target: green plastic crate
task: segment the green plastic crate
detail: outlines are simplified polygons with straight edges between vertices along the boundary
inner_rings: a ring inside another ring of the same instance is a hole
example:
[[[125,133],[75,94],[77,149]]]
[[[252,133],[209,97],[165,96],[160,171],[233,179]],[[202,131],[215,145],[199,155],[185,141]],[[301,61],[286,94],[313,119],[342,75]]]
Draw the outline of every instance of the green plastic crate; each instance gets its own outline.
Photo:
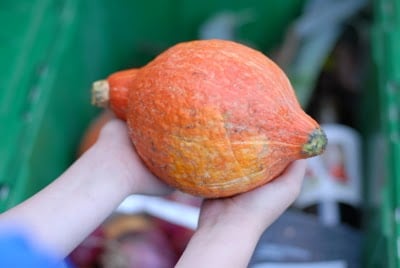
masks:
[[[70,163],[76,141],[94,109],[87,105],[88,95],[88,80],[95,77],[97,66],[88,67],[87,44],[90,38],[79,31],[79,26],[83,21],[76,1],[0,1],[0,21],[3,25],[0,35],[1,44],[0,57],[0,117],[1,121],[0,162],[0,209],[5,209],[23,200],[46,185]]]
[[[366,267],[387,267],[391,268],[400,267],[400,120],[400,0],[374,0],[373,5],[374,23],[372,29],[372,47],[373,75],[377,77],[372,88],[367,94],[370,101],[376,98],[379,102],[366,106],[366,118],[369,118],[369,131],[367,131],[367,154],[371,160],[367,171],[368,197],[366,221],[367,241],[368,241],[365,255]]]
[[[299,0],[283,1],[278,0],[262,1],[255,0],[243,1],[203,0],[200,5],[198,1],[158,0],[151,1],[129,0],[108,1],[104,0],[89,0],[85,1],[73,0],[2,0],[0,4],[0,23],[2,27],[0,34],[0,109],[1,130],[0,149],[0,212],[24,200],[42,188],[63,172],[74,161],[77,146],[80,138],[89,121],[98,112],[90,104],[90,89],[92,81],[103,78],[109,73],[125,68],[140,66],[146,63],[163,50],[178,42],[198,38],[198,28],[207,19],[217,12],[226,10],[237,11],[249,9],[255,17],[240,29],[237,36],[244,40],[251,40],[253,44],[266,51],[273,48],[279,42],[289,23],[299,14],[303,1]]]

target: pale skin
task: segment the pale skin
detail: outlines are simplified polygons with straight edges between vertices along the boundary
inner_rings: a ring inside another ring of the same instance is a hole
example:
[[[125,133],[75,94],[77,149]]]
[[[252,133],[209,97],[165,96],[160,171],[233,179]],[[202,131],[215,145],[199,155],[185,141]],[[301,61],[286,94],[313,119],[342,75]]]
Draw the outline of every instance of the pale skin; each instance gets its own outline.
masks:
[[[26,201],[0,215],[0,223],[22,227],[37,245],[49,249],[61,258],[66,256],[88,235],[105,220],[126,197],[132,194],[164,195],[172,190],[151,174],[140,161],[129,139],[126,125],[115,118],[104,127],[97,143],[51,184]],[[300,191],[305,169],[305,161],[301,160],[293,163],[274,181],[252,191],[230,198],[205,200],[202,204],[198,228],[176,266],[177,267],[247,267],[259,238],[268,226],[274,222],[296,198]]]

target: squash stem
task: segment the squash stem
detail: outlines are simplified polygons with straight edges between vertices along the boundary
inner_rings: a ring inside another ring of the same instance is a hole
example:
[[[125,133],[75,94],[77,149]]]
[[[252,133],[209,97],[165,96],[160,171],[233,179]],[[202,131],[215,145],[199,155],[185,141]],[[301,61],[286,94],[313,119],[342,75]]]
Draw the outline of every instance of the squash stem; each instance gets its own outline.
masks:
[[[326,135],[322,129],[320,128],[316,128],[309,136],[309,138],[306,144],[304,144],[302,148],[302,152],[305,157],[310,157],[322,154],[325,150],[328,141]]]
[[[109,84],[107,80],[98,80],[100,81],[95,81],[92,86],[92,105],[94,105],[98,107],[108,107],[109,103],[109,93],[110,89],[109,88]]]

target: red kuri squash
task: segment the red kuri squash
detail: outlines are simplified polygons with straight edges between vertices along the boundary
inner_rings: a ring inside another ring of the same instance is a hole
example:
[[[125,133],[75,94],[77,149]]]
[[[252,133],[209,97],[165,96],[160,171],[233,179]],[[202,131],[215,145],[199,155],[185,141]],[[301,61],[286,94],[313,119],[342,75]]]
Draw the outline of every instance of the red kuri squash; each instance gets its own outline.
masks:
[[[185,192],[204,197],[225,197],[248,191],[266,183],[279,175],[292,161],[317,155],[323,152],[327,142],[326,136],[316,121],[306,114],[299,104],[294,91],[286,75],[276,64],[263,54],[251,48],[231,41],[217,40],[203,40],[180,43],[168,49],[142,68],[123,71],[111,75],[105,80],[95,82],[93,88],[93,101],[96,105],[109,107],[114,110],[117,116],[127,121],[130,136],[138,153],[151,172],[167,183]]]

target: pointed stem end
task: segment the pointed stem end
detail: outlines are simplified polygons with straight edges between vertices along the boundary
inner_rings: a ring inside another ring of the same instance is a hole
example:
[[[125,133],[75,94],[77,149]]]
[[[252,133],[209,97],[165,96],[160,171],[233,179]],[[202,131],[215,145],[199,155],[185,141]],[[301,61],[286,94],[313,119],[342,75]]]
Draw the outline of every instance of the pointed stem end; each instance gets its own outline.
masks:
[[[325,150],[328,140],[326,135],[322,129],[320,128],[316,128],[309,136],[307,143],[303,145],[302,150],[303,156],[304,154],[306,158],[311,157],[322,154]]]

